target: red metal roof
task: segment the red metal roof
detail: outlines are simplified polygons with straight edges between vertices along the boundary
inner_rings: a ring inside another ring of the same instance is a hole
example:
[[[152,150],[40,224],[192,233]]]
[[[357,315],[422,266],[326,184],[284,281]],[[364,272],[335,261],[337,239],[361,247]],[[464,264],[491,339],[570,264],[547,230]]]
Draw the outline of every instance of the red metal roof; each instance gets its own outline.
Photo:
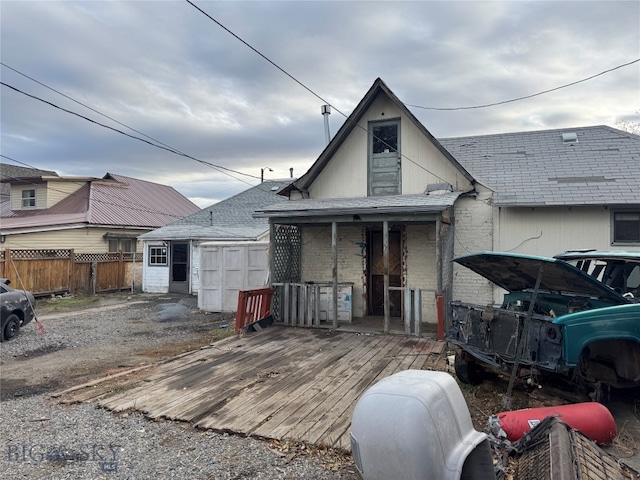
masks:
[[[82,223],[92,225],[102,225],[128,227],[153,228],[161,227],[200,210],[195,204],[169,186],[109,173],[103,179],[82,179],[88,183],[50,208],[45,210],[14,211],[8,212],[3,208],[2,231],[14,229],[65,225]],[[76,177],[72,181],[79,181]]]

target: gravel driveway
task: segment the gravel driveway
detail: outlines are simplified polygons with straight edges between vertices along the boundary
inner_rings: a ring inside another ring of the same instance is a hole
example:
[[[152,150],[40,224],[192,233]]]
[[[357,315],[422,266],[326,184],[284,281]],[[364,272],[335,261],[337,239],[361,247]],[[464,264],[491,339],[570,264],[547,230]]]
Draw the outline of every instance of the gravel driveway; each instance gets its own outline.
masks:
[[[174,295],[116,295],[102,298],[96,307],[78,311],[38,314],[47,333],[39,336],[35,323],[26,326],[15,340],[0,344],[0,434],[2,449],[0,456],[0,479],[63,479],[170,479],[360,479],[351,460],[331,451],[196,430],[188,424],[149,421],[138,413],[116,414],[97,408],[90,404],[60,405],[50,398],[50,393],[122,370],[156,362],[181,352],[200,347],[230,333],[234,321],[229,315],[205,314],[197,310],[195,297]]]

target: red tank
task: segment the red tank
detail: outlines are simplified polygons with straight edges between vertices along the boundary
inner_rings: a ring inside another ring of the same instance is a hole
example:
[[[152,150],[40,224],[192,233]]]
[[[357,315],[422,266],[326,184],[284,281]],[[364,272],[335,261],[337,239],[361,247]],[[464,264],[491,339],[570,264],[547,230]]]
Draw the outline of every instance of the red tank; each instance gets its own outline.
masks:
[[[590,439],[599,444],[610,444],[617,432],[615,421],[611,413],[604,405],[594,402],[581,403],[559,406],[537,408],[503,412],[498,414],[494,417],[511,442],[518,440],[526,433],[547,417],[556,416],[572,428],[579,431]]]

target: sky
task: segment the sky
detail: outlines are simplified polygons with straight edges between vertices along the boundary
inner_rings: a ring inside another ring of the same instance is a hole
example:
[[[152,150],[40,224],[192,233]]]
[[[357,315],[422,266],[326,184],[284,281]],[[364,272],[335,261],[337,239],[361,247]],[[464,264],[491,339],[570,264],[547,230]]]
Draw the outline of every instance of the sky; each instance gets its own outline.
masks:
[[[303,175],[326,146],[321,105],[331,104],[330,131],[334,135],[348,116],[379,76],[436,138],[537,130],[640,121],[640,62],[614,69],[640,58],[640,1],[293,1],[216,2],[199,0],[183,1],[0,1],[0,15],[0,95],[0,162],[56,171],[59,175],[102,177],[108,172],[170,185],[203,208],[259,183],[262,169],[267,180]],[[491,107],[443,111],[416,107],[457,108],[504,102],[566,85],[611,70],[590,80],[534,97]],[[108,129],[60,109],[66,109],[139,139]],[[184,157],[138,139],[179,151]]]

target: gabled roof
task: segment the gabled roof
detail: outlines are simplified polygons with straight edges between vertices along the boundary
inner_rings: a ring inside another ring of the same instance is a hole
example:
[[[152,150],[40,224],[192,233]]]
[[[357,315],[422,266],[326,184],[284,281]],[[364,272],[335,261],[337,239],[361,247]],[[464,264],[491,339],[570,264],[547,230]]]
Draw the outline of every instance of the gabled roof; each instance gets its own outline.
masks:
[[[139,240],[214,240],[223,241],[256,240],[265,235],[269,230],[269,225],[266,219],[252,217],[253,212],[267,205],[288,203],[287,199],[279,195],[280,190],[290,184],[292,180],[267,180],[236,195],[158,229],[140,236]]]
[[[440,143],[408,109],[380,78],[377,78],[371,87],[315,162],[305,174],[289,188],[283,190],[283,194],[294,188],[303,191],[307,190],[346,139],[355,128],[359,128],[358,124],[379,95],[386,95],[417,127],[433,144],[470,182],[474,181],[472,176]]]
[[[494,203],[499,206],[608,205],[640,204],[640,136],[602,125],[596,126],[440,139],[440,143],[455,156],[478,181],[495,192]]]
[[[62,177],[55,181],[81,181],[87,183],[49,209],[37,210],[3,211],[2,224],[2,231],[21,229],[39,229],[49,227],[84,225],[114,226],[136,228],[157,228],[177,219],[198,211],[198,207],[171,187],[129,177],[107,173],[103,179],[94,178]]]

